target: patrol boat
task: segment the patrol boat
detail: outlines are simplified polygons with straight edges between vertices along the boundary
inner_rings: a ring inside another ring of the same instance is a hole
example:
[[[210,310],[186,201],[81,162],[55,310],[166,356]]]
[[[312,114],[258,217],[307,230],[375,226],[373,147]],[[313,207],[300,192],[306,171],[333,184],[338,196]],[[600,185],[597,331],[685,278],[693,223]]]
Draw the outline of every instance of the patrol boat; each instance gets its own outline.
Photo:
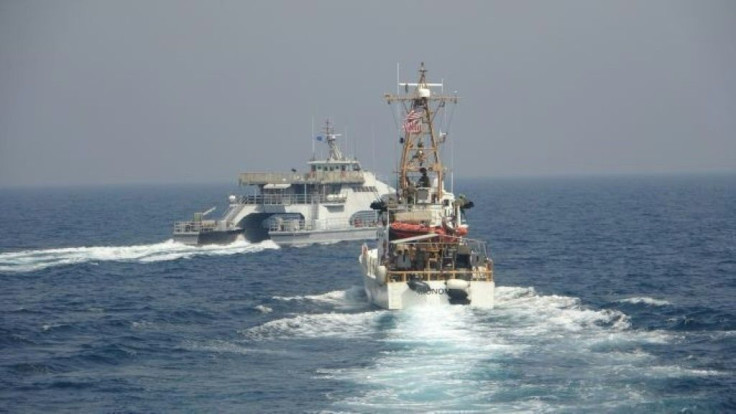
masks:
[[[380,215],[381,226],[377,232],[377,245],[371,249],[364,243],[359,257],[366,294],[373,304],[386,309],[400,309],[418,305],[447,304],[462,304],[491,309],[494,304],[494,291],[493,264],[484,242],[467,238],[468,226],[464,218],[465,212],[474,204],[463,196],[457,197],[444,186],[447,171],[441,160],[440,149],[448,134],[439,132],[435,122],[440,112],[449,104],[457,104],[458,96],[443,95],[443,84],[427,83],[426,70],[422,62],[417,83],[400,83],[406,93],[384,96],[389,104],[398,102],[404,115],[401,158],[397,173],[397,192],[386,196],[371,205]]]
[[[220,219],[214,220],[205,218],[215,209],[195,213],[192,221],[175,222],[173,236],[175,241],[191,245],[216,244],[229,244],[241,236],[252,242],[259,242],[269,238],[280,245],[304,245],[314,243],[328,243],[349,240],[362,240],[375,239],[378,226],[377,212],[367,207],[374,201],[396,190],[375,177],[374,173],[363,170],[357,158],[350,159],[343,155],[337,143],[338,135],[327,119],[323,132],[317,139],[326,143],[329,149],[328,158],[319,160],[314,157],[307,162],[308,168],[306,172],[300,173],[293,169],[289,172],[248,172],[239,174],[239,186],[250,188],[250,194],[228,196],[228,208]]]

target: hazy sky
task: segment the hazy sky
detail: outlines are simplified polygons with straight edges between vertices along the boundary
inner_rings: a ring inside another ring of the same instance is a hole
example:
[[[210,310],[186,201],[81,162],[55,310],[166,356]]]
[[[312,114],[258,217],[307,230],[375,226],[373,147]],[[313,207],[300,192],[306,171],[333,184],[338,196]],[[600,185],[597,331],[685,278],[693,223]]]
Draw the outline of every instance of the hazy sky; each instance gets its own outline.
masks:
[[[0,186],[165,182],[236,182],[238,172],[303,169],[312,149],[312,118],[318,125],[330,116],[341,133],[347,129],[349,153],[357,153],[365,166],[387,176],[393,169],[396,131],[391,109],[383,100],[383,93],[396,91],[396,63],[400,63],[403,81],[414,81],[419,62],[426,62],[431,80],[444,79],[447,89],[461,95],[450,129],[456,177],[736,170],[736,1],[515,1],[89,1],[1,0],[0,5]]]

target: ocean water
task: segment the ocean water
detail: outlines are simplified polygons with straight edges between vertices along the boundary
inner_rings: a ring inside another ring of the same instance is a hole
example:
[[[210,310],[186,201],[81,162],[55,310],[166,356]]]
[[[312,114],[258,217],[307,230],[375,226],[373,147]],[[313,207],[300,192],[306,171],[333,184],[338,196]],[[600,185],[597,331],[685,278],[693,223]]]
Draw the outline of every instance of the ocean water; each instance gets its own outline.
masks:
[[[269,241],[214,247],[187,247],[170,241],[171,223],[223,201],[233,188],[226,185],[32,189],[0,189],[0,412],[314,412],[339,413],[476,412],[583,412],[736,412],[736,175],[591,178],[457,180],[455,188],[477,204],[468,214],[472,235],[490,242],[497,275],[496,309],[488,310],[451,306],[388,312],[369,307],[360,282],[357,241],[283,249]]]

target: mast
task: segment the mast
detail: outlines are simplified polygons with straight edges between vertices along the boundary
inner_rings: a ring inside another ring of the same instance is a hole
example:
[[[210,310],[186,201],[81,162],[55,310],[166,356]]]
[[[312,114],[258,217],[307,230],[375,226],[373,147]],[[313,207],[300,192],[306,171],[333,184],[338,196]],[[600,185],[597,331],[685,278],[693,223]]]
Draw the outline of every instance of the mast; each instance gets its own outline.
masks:
[[[328,118],[325,122],[324,132],[325,138],[329,147],[329,151],[328,160],[339,161],[344,160],[344,157],[339,148],[336,141],[337,136],[338,138],[342,134],[334,134],[334,127],[331,126],[329,119]]]
[[[457,103],[458,97],[432,93],[430,87],[439,87],[443,89],[443,83],[428,83],[426,77],[427,72],[422,61],[419,71],[419,79],[417,83],[399,83],[404,86],[405,94],[386,94],[385,98],[388,103],[401,102],[405,113],[403,144],[400,163],[398,171],[398,185],[400,190],[400,195],[403,199],[415,189],[412,180],[417,174],[421,174],[420,182],[431,173],[436,177],[437,185],[436,192],[438,200],[442,198],[443,192],[444,168],[440,155],[440,145],[444,142],[439,138],[434,126],[434,120],[437,113],[443,109],[448,102]],[[415,87],[413,91],[409,94],[409,86]]]

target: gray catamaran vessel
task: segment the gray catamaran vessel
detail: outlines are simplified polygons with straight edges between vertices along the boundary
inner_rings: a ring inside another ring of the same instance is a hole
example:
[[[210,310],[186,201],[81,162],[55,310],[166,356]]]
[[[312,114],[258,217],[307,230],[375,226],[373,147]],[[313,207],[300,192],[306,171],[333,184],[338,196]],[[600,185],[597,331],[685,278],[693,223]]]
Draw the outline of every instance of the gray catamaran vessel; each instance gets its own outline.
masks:
[[[228,197],[228,208],[220,219],[214,220],[206,218],[214,209],[194,214],[193,220],[174,223],[173,237],[175,241],[191,245],[216,244],[229,244],[241,236],[252,242],[258,242],[269,238],[280,245],[327,243],[348,240],[362,240],[375,239],[378,226],[376,212],[368,207],[372,202],[396,190],[376,178],[375,174],[364,170],[356,158],[350,159],[342,154],[337,142],[338,135],[327,120],[323,138],[329,148],[329,154],[326,159],[313,159],[308,162],[308,172],[300,173],[293,170],[289,172],[248,172],[240,174],[239,185],[250,189],[249,194],[240,196],[232,195]]]

